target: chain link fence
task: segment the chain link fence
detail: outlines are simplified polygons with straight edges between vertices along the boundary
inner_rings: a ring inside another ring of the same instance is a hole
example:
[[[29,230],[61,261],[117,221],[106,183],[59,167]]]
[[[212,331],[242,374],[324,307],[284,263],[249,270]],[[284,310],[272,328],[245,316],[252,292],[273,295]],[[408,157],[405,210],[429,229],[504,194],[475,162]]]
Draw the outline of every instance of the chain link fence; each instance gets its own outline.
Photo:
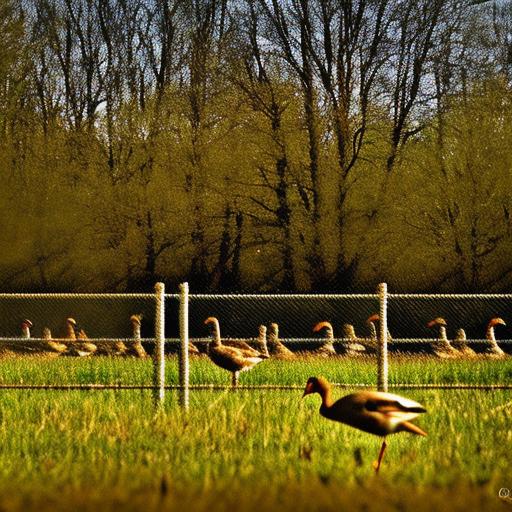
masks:
[[[267,345],[276,339],[293,354],[310,355],[316,353],[345,365],[363,359],[373,363],[375,370],[362,385],[375,385],[375,377],[379,374],[379,388],[387,388],[387,354],[393,370],[394,357],[413,358],[427,357],[457,361],[506,358],[512,353],[512,294],[489,295],[475,294],[387,294],[384,284],[376,294],[293,294],[287,295],[247,294],[188,294],[188,286],[182,285],[180,294],[164,294],[163,285],[158,284],[154,294],[0,294],[0,354],[49,354],[48,340],[60,343],[65,347],[58,355],[85,355],[71,349],[74,343],[89,343],[98,349],[91,355],[138,356],[129,350],[117,350],[122,343],[129,349],[135,340],[139,340],[145,355],[153,357],[153,383],[141,385],[120,381],[115,386],[152,388],[159,400],[163,399],[165,385],[165,354],[179,354],[179,383],[170,385],[187,391],[181,396],[184,404],[188,404],[189,366],[196,363],[188,357],[190,341],[205,355],[211,338],[210,328],[204,323],[208,317],[218,318],[222,340],[241,339],[259,348],[260,325],[267,328]],[[475,387],[474,383],[457,382],[444,387]],[[194,384],[199,388],[214,388],[216,383],[203,382]],[[439,386],[432,383],[416,384],[402,381],[403,386]],[[90,389],[102,386],[97,382],[91,381],[82,385]],[[486,387],[509,386],[509,382],[495,382]],[[333,329],[317,328],[328,323]],[[334,350],[323,351],[328,343]]]

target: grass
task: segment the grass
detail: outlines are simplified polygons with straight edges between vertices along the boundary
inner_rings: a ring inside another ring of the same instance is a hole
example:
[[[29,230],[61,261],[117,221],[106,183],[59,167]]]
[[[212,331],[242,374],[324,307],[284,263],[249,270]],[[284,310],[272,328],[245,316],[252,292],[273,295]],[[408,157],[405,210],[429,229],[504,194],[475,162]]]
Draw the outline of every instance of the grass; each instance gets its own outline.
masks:
[[[244,510],[467,510],[469,500],[473,509],[500,510],[508,504],[496,497],[501,487],[512,487],[510,412],[512,408],[512,390],[409,390],[402,393],[424,404],[429,412],[417,421],[430,434],[426,439],[404,434],[392,436],[381,473],[376,477],[370,467],[379,450],[380,439],[318,416],[319,396],[302,399],[300,390],[225,391],[192,391],[190,413],[184,414],[177,404],[177,393],[169,391],[163,411],[153,411],[150,391],[50,391],[4,390],[0,392],[0,510],[101,510],[224,510],[231,509]],[[1,360],[1,383],[151,383],[151,361],[96,359],[87,360],[26,358]],[[409,359],[391,362],[391,380],[417,382],[510,383],[511,361],[420,361]],[[310,375],[325,375],[329,380],[350,383],[375,381],[375,365],[368,361],[306,360],[292,363],[269,360],[242,377],[242,383],[282,383],[303,384]],[[207,359],[192,360],[191,378],[194,383],[229,383],[228,373],[216,369]],[[177,382],[176,359],[170,359],[167,370],[169,382]],[[336,389],[335,397],[351,391]]]
[[[71,358],[9,357],[0,360],[0,384],[86,384],[90,383],[152,385],[153,373],[151,360],[127,359],[101,357],[75,359]],[[404,357],[391,357],[389,365],[389,383],[434,384],[512,384],[512,358],[500,360],[485,359],[467,360],[440,360],[432,358]],[[305,358],[293,362],[270,360],[260,364],[253,371],[241,374],[240,384],[257,385],[264,384],[303,385],[311,375],[323,375],[333,382],[349,384],[366,384],[373,385],[376,381],[376,360],[369,358],[356,359],[338,358],[333,359]],[[190,358],[190,384],[230,384],[230,378],[228,373],[212,364],[206,356]],[[177,357],[168,357],[166,368],[166,381],[169,385],[178,383]]]

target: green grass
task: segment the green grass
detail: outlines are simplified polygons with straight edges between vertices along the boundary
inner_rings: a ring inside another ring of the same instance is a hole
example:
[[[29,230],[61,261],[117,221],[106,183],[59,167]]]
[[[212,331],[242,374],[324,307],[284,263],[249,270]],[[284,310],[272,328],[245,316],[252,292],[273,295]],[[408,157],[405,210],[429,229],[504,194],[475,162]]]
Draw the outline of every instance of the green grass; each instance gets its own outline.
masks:
[[[177,404],[177,391],[168,392],[162,412],[153,411],[150,391],[80,391],[2,390],[0,394],[0,510],[53,510],[57,509],[104,510],[275,510],[437,510],[467,510],[470,499],[474,509],[501,510],[506,504],[496,496],[500,487],[512,487],[511,427],[512,390],[408,390],[401,393],[424,404],[429,411],[417,421],[430,435],[426,439],[402,433],[391,437],[381,473],[376,478],[371,467],[380,446],[380,439],[318,416],[320,400],[317,395],[301,399],[301,390],[224,391],[192,391],[190,413],[184,414]],[[100,359],[28,359],[3,359],[0,364],[1,383],[151,383],[151,361]],[[375,365],[367,361],[309,360],[293,363],[267,361],[242,377],[242,383],[282,383],[303,384],[310,375],[323,375],[335,382],[374,382]],[[392,380],[416,382],[510,382],[511,361],[417,361],[410,359],[391,364]],[[213,366],[207,359],[194,359],[190,370],[193,383],[229,383],[229,375]],[[177,382],[177,360],[168,359],[168,382]],[[336,397],[352,391],[335,389]]]
[[[153,372],[151,360],[128,359],[101,357],[85,358],[71,358],[12,357],[0,359],[0,384],[118,384],[151,385]],[[389,359],[389,383],[484,384],[512,384],[512,358],[500,360],[485,359],[469,360],[439,360],[431,358],[397,357]],[[268,384],[303,385],[311,375],[323,375],[333,382],[349,384],[375,384],[377,377],[376,361],[370,358],[360,359],[337,358],[333,359],[305,358],[293,362],[270,360],[263,362],[252,371],[241,374],[240,383],[251,385]],[[217,367],[205,356],[190,358],[190,384],[230,384],[230,374]],[[176,357],[168,357],[166,367],[166,381],[169,385],[178,383],[178,366]]]

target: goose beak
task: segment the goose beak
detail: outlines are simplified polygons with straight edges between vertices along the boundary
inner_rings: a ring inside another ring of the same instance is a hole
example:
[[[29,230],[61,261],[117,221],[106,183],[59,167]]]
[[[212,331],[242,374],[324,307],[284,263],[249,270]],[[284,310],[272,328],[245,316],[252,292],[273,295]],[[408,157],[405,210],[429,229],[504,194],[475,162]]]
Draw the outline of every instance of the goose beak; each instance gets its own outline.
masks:
[[[307,383],[303,394],[302,397],[303,398],[308,395],[312,393],[313,393],[313,387],[312,383]]]

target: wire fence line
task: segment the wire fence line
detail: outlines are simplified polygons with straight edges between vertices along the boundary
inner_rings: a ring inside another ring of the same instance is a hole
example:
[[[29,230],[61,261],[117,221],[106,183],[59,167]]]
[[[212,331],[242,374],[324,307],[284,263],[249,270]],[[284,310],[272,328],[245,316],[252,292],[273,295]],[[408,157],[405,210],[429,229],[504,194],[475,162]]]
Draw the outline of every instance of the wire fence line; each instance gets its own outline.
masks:
[[[219,319],[223,339],[236,338],[256,340],[260,325],[278,324],[280,342],[294,350],[302,353],[323,344],[326,340],[312,331],[317,322],[327,321],[332,324],[334,335],[332,345],[341,352],[352,343],[361,342],[365,348],[364,355],[375,360],[377,385],[382,390],[399,385],[387,383],[388,354],[403,353],[418,355],[432,354],[446,341],[479,353],[489,351],[491,334],[499,343],[500,350],[511,353],[512,343],[512,320],[512,294],[412,294],[388,293],[386,284],[380,284],[376,294],[190,294],[186,282],[180,286],[180,293],[166,293],[163,284],[157,283],[154,293],[0,293],[0,314],[3,320],[0,330],[0,346],[19,343],[29,348],[48,341],[48,330],[59,340],[66,340],[67,319],[73,318],[89,342],[111,344],[132,342],[135,335],[153,358],[153,386],[144,387],[127,385],[126,389],[154,389],[156,402],[162,403],[165,389],[180,389],[183,407],[189,406],[188,389],[202,389],[203,384],[191,386],[189,382],[190,364],[187,348],[190,340],[204,352],[211,337],[203,321],[212,315]],[[165,347],[179,355],[179,385],[165,383]],[[498,389],[503,385],[482,386],[456,384],[447,388]],[[137,335],[133,330],[131,319],[135,313],[143,319]],[[31,333],[20,333],[20,324],[30,319]],[[490,331],[489,320],[497,318],[501,320]],[[415,385],[405,383],[410,387],[432,387],[427,384]],[[84,385],[83,389],[96,389],[92,383]],[[216,389],[214,385],[204,384],[205,389]],[[368,321],[377,314],[378,321]],[[289,389],[278,386],[274,389]],[[359,385],[347,384],[351,388]],[[111,389],[121,389],[116,385]]]
[[[144,390],[159,391],[159,386],[140,384],[105,384],[90,383],[86,384],[0,384],[0,389],[25,390],[54,390],[58,391],[75,390]],[[512,384],[465,384],[409,383],[392,383],[387,385],[392,389],[428,389],[451,390],[480,390],[484,391],[501,390],[512,390]],[[190,384],[186,389],[194,391],[234,391],[283,390],[304,391],[304,384],[243,384],[236,387],[218,384]],[[330,383],[333,388],[352,389],[350,388],[374,389],[375,385],[370,383]],[[163,389],[183,391],[184,387],[178,384],[166,384]]]

